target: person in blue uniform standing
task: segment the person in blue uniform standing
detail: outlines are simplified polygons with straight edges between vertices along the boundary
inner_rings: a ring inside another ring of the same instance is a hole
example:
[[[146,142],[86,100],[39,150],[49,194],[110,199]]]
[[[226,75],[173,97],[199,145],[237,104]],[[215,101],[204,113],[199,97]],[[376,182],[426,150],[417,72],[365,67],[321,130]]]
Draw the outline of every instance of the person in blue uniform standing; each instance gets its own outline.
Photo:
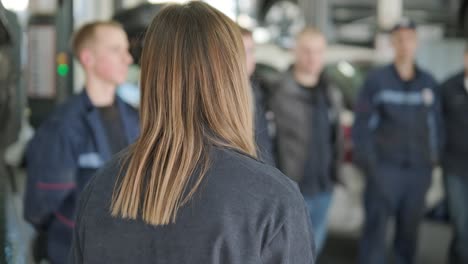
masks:
[[[425,195],[430,185],[433,166],[438,161],[442,142],[440,102],[434,78],[415,63],[415,57],[418,43],[415,23],[408,19],[402,19],[392,29],[391,40],[395,53],[394,62],[369,74],[359,95],[355,110],[356,118],[353,128],[354,152],[355,161],[363,170],[367,178],[364,198],[365,218],[359,257],[359,263],[384,264],[386,254],[385,237],[390,216],[395,218],[394,254],[396,263],[406,264],[415,263],[419,227],[425,207]]]
[[[54,264],[66,262],[72,238],[77,198],[81,191],[95,171],[114,155],[136,139],[139,133],[138,113],[116,96],[116,87],[126,80],[128,67],[133,61],[128,51],[128,42],[126,34],[120,25],[114,22],[94,22],[85,25],[75,33],[72,43],[74,54],[84,69],[85,75],[85,89],[56,110],[40,127],[27,148],[27,186],[24,203],[24,216],[39,232],[45,233],[48,259]]]

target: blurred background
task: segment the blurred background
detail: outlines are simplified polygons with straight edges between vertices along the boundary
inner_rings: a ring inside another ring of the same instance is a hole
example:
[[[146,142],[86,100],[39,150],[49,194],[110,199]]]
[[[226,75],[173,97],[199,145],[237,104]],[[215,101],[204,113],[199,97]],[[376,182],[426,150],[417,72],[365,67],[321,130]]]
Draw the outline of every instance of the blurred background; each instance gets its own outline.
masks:
[[[353,107],[359,90],[369,71],[392,60],[392,50],[388,31],[400,16],[410,17],[416,22],[420,45],[417,56],[418,64],[432,73],[439,82],[463,68],[463,58],[468,27],[467,4],[462,0],[205,0],[210,4],[219,9],[242,26],[251,30],[256,44],[257,74],[267,83],[274,83],[281,73],[293,63],[294,36],[306,25],[313,25],[323,32],[329,43],[326,55],[326,71],[335,85],[343,92],[346,109],[339,116],[346,135],[347,162],[343,168],[344,184],[336,187],[330,217],[330,235],[318,263],[355,263],[360,232],[364,217],[362,205],[363,176],[351,162],[352,150],[350,131],[353,121]],[[122,23],[129,37],[134,63],[127,82],[138,86],[138,65],[142,44],[141,39],[149,22],[166,1],[116,0],[1,0],[0,13],[0,263],[31,263],[31,241],[35,231],[23,219],[22,207],[25,178],[23,157],[25,148],[34,131],[55,107],[82,89],[84,75],[72,56],[69,41],[73,30],[87,22],[112,18]],[[427,215],[422,228],[420,239],[419,263],[446,263],[451,232],[449,224],[438,213],[444,200],[444,191],[440,169],[434,169],[432,186],[427,197]],[[122,90],[122,96],[133,97]]]

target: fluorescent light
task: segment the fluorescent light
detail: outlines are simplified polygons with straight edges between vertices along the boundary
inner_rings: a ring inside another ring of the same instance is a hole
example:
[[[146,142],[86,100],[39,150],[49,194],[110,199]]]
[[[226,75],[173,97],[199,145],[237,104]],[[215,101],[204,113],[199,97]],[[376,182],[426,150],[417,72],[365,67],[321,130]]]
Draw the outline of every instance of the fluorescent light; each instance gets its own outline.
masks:
[[[2,3],[5,8],[12,11],[20,12],[24,11],[28,8],[29,2],[29,0],[1,0]]]
[[[147,1],[154,4],[167,3],[184,3],[190,1],[188,0],[149,0]]]
[[[355,75],[356,72],[354,67],[348,62],[344,61],[340,61],[342,62],[339,62],[337,67],[340,72],[347,77],[351,78],[351,77]]]

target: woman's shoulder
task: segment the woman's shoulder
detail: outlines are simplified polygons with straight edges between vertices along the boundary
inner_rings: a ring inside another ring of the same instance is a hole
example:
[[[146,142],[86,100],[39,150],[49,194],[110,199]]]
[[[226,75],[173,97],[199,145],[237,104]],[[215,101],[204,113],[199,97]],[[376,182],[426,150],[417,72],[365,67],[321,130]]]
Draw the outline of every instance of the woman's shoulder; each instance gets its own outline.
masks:
[[[211,156],[210,166],[201,184],[200,189],[202,196],[210,200],[221,195],[223,201],[218,201],[221,203],[231,200],[242,201],[249,203],[268,204],[275,207],[291,206],[295,204],[301,206],[303,201],[297,184],[275,168],[245,154],[232,149],[219,147],[214,147],[211,151],[210,158]],[[117,155],[95,174],[93,178],[88,184],[81,196],[82,200],[89,200],[90,203],[97,203],[94,207],[98,207],[107,206],[101,203],[106,203],[111,200],[115,185],[121,174],[125,172],[125,168],[126,158],[128,153],[125,151]]]
[[[216,148],[213,150],[214,158],[210,174],[216,174],[215,178],[222,185],[227,185],[231,187],[237,187],[256,192],[257,195],[267,198],[275,197],[281,200],[286,201],[293,199],[302,199],[297,184],[277,169],[256,159],[238,151],[226,148]]]

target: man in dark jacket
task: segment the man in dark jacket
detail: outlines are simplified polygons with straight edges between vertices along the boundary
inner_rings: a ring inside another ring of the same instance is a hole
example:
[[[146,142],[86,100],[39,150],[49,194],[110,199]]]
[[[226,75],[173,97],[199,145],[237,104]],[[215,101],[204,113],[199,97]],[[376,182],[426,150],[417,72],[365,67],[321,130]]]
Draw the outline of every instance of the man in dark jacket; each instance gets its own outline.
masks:
[[[464,59],[465,63],[465,70],[450,78],[442,84],[441,89],[442,112],[444,120],[446,138],[442,161],[450,218],[454,228],[454,239],[451,246],[450,253],[450,264],[457,264],[468,263],[468,190],[468,117],[468,45],[465,51]]]
[[[342,94],[328,82],[323,72],[324,56],[326,45],[326,40],[322,33],[313,28],[307,28],[297,35],[295,53],[295,64],[286,72],[282,76],[272,96],[271,107],[275,115],[278,165],[283,173],[297,182],[309,208],[317,251],[319,253],[324,243],[326,236],[328,210],[331,204],[333,187],[336,180],[342,158],[342,133],[340,127],[339,117],[342,107]]]
[[[134,109],[115,96],[116,86],[125,81],[129,64],[133,61],[128,52],[128,41],[125,33],[119,24],[112,22],[96,22],[85,25],[75,33],[73,47],[75,55],[82,65],[86,75],[86,82],[84,91],[63,105],[42,124],[28,147],[27,154],[27,172],[28,176],[24,210],[25,217],[38,231],[47,235],[47,253],[52,264],[66,263],[72,238],[72,231],[74,226],[75,208],[79,194],[95,171],[115,154],[135,140],[138,134],[138,115]]]
[[[356,117],[353,129],[354,153],[355,162],[362,168],[367,177],[365,195],[365,220],[360,255],[360,263],[379,264],[385,262],[385,237],[388,219],[392,216],[396,217],[395,242],[395,263],[414,263],[417,246],[418,230],[425,206],[425,195],[430,185],[433,166],[438,159],[441,146],[441,122],[439,97],[435,91],[436,83],[432,76],[415,65],[415,57],[417,45],[417,37],[414,22],[403,18],[392,30],[391,39],[395,52],[394,63],[370,73],[360,93],[356,107]]]
[[[240,28],[245,49],[247,73],[251,82],[251,87],[255,101],[254,108],[255,136],[259,158],[264,162],[275,167],[275,161],[273,155],[273,146],[272,139],[269,128],[269,120],[267,120],[266,111],[267,113],[265,93],[261,86],[261,84],[254,76],[256,66],[255,51],[255,43],[253,39],[252,32],[242,27]]]

